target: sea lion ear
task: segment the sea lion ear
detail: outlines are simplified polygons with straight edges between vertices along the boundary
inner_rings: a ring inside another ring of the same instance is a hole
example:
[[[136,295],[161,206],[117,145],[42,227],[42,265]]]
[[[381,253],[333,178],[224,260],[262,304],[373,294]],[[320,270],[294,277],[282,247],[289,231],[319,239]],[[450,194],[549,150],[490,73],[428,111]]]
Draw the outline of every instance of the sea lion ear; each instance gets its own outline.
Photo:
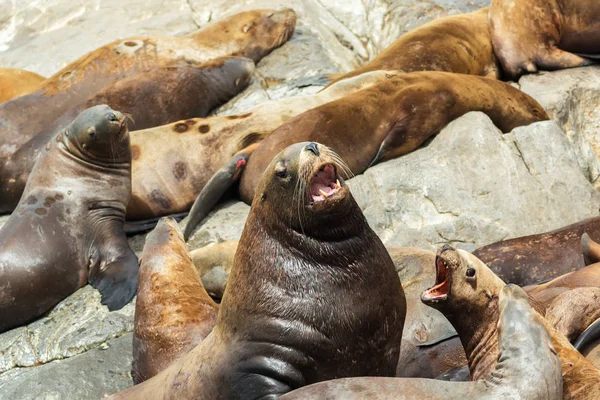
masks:
[[[101,303],[107,306],[110,311],[118,310],[127,304],[133,298],[137,291],[139,266],[137,258],[132,251],[124,257],[106,265],[103,269],[98,271],[89,277],[89,283],[101,293]]]

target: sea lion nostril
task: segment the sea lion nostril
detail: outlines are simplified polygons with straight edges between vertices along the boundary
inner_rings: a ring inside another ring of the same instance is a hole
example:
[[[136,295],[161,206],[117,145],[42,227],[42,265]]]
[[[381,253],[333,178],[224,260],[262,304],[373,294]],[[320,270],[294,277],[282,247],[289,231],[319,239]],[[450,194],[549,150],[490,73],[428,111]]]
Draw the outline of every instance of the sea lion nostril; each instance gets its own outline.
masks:
[[[311,152],[317,156],[321,155],[320,154],[317,144],[314,142],[310,142],[304,149]]]
[[[440,254],[441,254],[449,250],[453,250],[453,247],[448,244],[444,244],[444,246],[443,246]]]

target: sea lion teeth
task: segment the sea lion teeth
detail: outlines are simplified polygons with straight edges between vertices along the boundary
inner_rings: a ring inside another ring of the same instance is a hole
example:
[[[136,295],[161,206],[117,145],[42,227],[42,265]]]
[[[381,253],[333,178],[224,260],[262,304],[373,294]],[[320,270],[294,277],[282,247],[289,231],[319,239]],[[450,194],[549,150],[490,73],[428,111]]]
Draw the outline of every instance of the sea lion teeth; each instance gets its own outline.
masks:
[[[341,185],[339,179],[337,179],[336,182],[336,187],[337,189],[341,188]]]
[[[329,197],[329,194],[324,191],[321,189],[319,189],[319,191],[322,195],[322,196],[326,198]]]

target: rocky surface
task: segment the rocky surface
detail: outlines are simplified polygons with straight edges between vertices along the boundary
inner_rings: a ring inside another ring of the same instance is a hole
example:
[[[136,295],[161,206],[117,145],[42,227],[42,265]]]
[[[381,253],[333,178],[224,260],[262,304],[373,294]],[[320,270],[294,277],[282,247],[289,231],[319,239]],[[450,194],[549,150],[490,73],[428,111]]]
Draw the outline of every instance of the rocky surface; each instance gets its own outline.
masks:
[[[594,187],[600,185],[600,144],[597,139],[600,126],[600,66],[526,76],[517,85],[534,97],[549,111],[555,122],[542,122],[502,135],[485,115],[473,112],[452,123],[422,149],[401,158],[378,165],[348,182],[375,232],[389,245],[417,246],[430,249],[447,242],[468,250],[505,238],[550,230],[599,213],[600,197]],[[291,40],[259,63],[250,87],[215,113],[230,114],[246,110],[265,100],[316,92],[328,82],[328,75],[348,71],[377,54],[402,33],[440,16],[471,11],[488,4],[489,0],[199,0],[126,1],[106,0],[0,0],[0,58],[4,67],[24,68],[49,76],[74,59],[110,41],[134,35],[183,35],[221,17],[254,7],[293,7],[299,15],[297,30]],[[99,292],[87,286],[72,295],[43,318],[27,326],[0,335],[0,399],[97,399],[130,385],[131,339],[134,303],[112,313],[99,303]],[[238,201],[229,201],[213,212],[191,240],[190,248],[239,238],[249,207]],[[130,237],[130,243],[139,256],[144,243],[144,236]],[[0,227],[8,218],[0,217]]]

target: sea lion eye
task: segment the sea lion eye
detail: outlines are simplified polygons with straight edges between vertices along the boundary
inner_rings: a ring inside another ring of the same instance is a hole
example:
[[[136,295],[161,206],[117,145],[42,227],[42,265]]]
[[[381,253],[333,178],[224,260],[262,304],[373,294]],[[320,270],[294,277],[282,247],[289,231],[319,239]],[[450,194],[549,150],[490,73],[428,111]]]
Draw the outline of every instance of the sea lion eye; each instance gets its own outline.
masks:
[[[476,273],[475,269],[471,268],[467,268],[466,275],[468,277],[474,277]]]
[[[118,122],[118,119],[114,113],[110,113],[107,118],[111,122]]]
[[[91,138],[94,139],[96,135],[96,130],[92,127],[93,128],[89,128],[88,133]]]
[[[285,178],[287,175],[287,168],[284,166],[278,166],[275,172],[277,176],[281,178]]]

